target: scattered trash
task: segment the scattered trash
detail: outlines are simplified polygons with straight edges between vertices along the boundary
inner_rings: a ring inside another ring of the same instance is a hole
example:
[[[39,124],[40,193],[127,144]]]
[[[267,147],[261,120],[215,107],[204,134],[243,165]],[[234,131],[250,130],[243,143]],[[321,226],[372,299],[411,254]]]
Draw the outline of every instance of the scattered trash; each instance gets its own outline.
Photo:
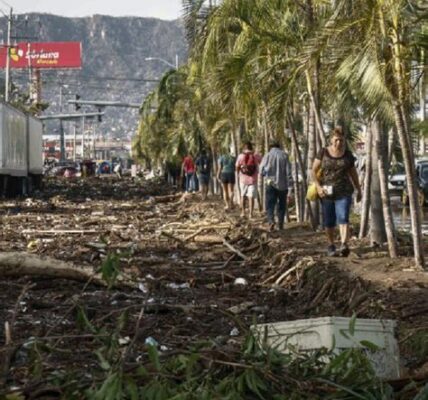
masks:
[[[173,289],[189,289],[190,287],[189,283],[175,284],[177,283],[168,283],[167,282],[166,287]]]
[[[149,290],[146,284],[142,282],[140,283],[139,283],[138,287],[141,292],[145,293],[145,294],[149,292]]]
[[[234,327],[231,331],[229,335],[233,337],[238,336],[239,336],[240,332],[238,328]]]
[[[157,341],[152,337],[147,337],[145,340],[145,344],[148,345],[157,347],[159,345]]]
[[[248,282],[245,278],[239,277],[235,279],[234,284],[235,286],[239,285],[246,286],[248,285]]]
[[[121,345],[121,346],[129,344],[131,340],[129,336],[127,336],[123,338],[119,338],[118,341],[119,345]]]
[[[247,301],[249,302],[244,302],[236,306],[232,306],[227,310],[233,314],[238,314],[247,310],[253,306],[254,306],[255,302],[251,302]]]

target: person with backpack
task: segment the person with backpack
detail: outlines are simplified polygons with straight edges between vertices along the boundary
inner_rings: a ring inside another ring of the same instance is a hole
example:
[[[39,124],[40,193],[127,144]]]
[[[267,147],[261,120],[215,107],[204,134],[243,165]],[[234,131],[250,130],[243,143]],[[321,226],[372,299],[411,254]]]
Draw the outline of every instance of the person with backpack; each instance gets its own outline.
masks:
[[[183,159],[181,170],[182,168],[182,173],[185,179],[185,191],[188,193],[193,192],[191,193],[195,192],[195,172],[196,168],[192,157],[190,153]]]
[[[200,154],[197,158],[195,163],[197,176],[200,186],[200,190],[203,201],[206,200],[208,193],[209,185],[211,170],[211,161],[205,150],[202,150]]]
[[[223,193],[223,197],[225,204],[225,211],[232,209],[234,205],[233,202],[235,182],[235,169],[236,157],[231,154],[226,154],[220,156],[218,160],[218,168],[217,179],[222,182]]]
[[[266,211],[269,230],[272,231],[275,226],[274,214],[276,209],[278,221],[278,227],[281,231],[284,226],[284,222],[287,209],[287,201],[288,189],[292,183],[291,165],[290,164],[288,154],[281,149],[279,143],[275,141],[271,143],[269,152],[264,156],[260,165],[260,174],[264,177],[265,187],[265,197]]]
[[[244,146],[243,152],[238,157],[236,163],[236,171],[239,176],[239,180],[241,195],[241,217],[245,217],[245,199],[248,198],[249,204],[249,218],[252,219],[253,217],[255,200],[258,196],[257,195],[258,167],[260,163],[261,159],[259,155],[254,153],[252,143],[248,142]]]

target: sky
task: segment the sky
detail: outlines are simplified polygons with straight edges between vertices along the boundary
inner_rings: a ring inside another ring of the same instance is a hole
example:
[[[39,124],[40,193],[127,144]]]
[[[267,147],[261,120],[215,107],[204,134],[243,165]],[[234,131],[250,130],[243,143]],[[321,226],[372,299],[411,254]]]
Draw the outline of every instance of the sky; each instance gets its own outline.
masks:
[[[117,16],[129,16],[152,17],[169,20],[178,18],[181,14],[182,4],[182,0],[76,0],[72,1],[62,0],[0,0],[0,8],[5,11],[7,8],[5,4],[10,4],[13,8],[14,13],[19,14],[34,12],[40,12],[72,17],[78,17],[89,16],[95,14],[99,14]]]

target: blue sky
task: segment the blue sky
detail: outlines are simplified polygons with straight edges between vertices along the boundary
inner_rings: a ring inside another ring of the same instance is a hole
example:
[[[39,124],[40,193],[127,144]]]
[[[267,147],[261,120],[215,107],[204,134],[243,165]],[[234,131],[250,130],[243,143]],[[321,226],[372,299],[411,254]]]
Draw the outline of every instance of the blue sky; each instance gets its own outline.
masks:
[[[164,19],[175,19],[179,17],[181,12],[182,4],[181,0],[77,0],[73,1],[57,0],[3,0],[7,3],[11,4],[15,13],[19,14],[31,12],[41,12],[73,17],[89,16],[94,14],[98,14],[118,16],[135,16],[154,17]],[[0,1],[0,9],[6,12],[7,8],[3,1]]]

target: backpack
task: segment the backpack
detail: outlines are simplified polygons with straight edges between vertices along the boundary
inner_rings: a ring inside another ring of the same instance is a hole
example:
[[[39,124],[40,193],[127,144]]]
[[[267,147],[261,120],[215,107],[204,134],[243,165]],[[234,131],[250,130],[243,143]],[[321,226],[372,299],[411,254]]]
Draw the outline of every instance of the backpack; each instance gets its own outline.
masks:
[[[257,167],[256,162],[256,160],[253,153],[246,153],[244,157],[244,163],[241,165],[240,170],[243,174],[250,176],[254,175],[256,172]]]
[[[201,157],[199,160],[199,172],[203,174],[209,174],[210,170],[210,162],[208,158],[209,157]]]

